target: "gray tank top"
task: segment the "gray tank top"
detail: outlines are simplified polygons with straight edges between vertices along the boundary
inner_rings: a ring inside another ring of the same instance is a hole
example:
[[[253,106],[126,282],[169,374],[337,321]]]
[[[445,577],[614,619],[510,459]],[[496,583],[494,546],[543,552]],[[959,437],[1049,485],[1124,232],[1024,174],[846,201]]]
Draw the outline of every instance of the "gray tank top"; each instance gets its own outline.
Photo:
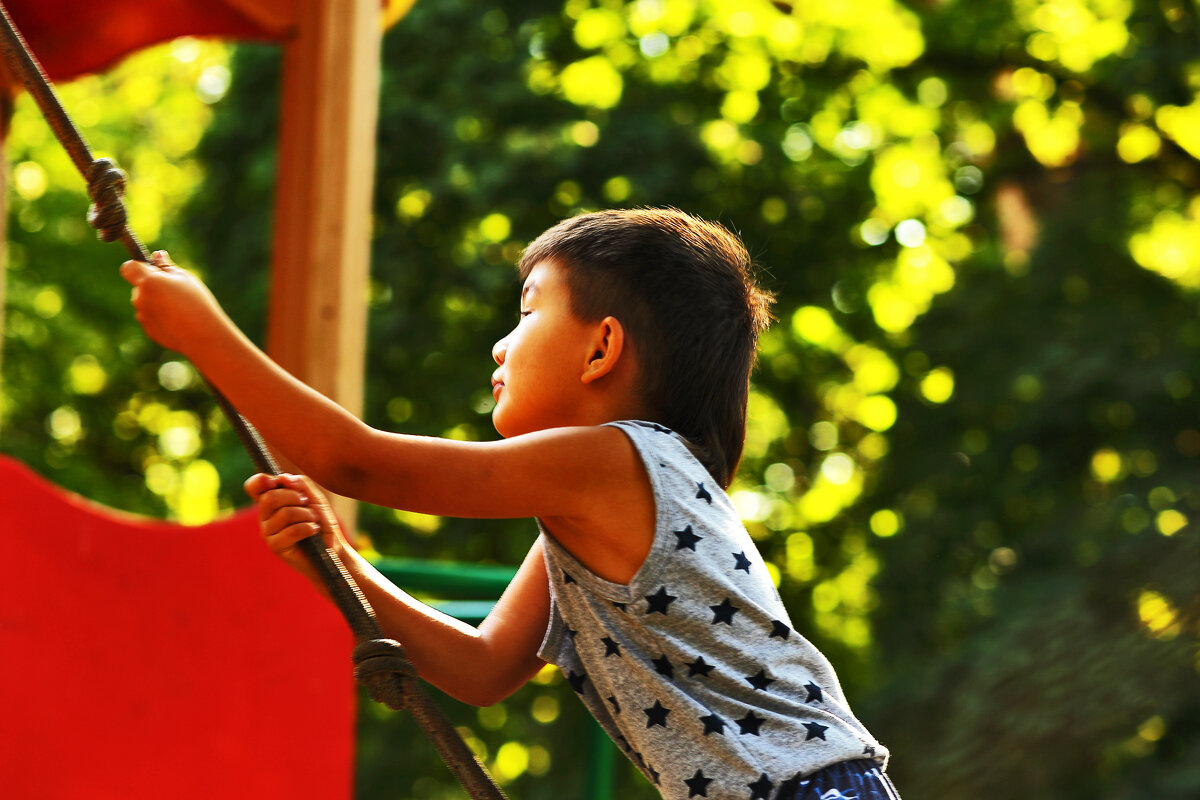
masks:
[[[598,578],[541,529],[552,599],[550,622],[538,656],[558,666],[594,717],[665,798],[771,798],[785,780],[843,761],[870,757],[885,766],[888,753],[851,713],[828,659],[794,629],[760,556],[729,499],[676,433],[651,422],[612,422],[631,439],[649,474],[656,505],[656,531],[649,555],[628,586]]]

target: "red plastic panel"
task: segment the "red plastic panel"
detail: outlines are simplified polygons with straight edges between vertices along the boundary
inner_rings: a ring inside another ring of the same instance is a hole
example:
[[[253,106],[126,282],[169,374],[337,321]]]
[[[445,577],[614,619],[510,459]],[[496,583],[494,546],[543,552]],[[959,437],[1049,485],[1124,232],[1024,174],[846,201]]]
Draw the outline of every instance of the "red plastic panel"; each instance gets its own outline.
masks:
[[[178,799],[247,797],[328,800],[352,794],[354,704],[350,657],[353,640],[339,614],[308,583],[275,559],[261,542],[252,511],[206,526],[186,527],[115,512],[54,487],[20,464],[0,458],[0,798]]]

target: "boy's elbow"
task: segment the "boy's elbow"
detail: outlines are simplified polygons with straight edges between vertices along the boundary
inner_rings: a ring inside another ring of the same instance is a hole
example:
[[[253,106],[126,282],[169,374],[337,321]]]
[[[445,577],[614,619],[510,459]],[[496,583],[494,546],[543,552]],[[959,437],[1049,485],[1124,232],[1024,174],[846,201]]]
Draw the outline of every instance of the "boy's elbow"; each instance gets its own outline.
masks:
[[[470,662],[477,666],[463,673],[458,673],[454,680],[455,685],[439,687],[461,702],[478,707],[488,707],[504,701],[524,685],[527,677],[511,672],[506,672],[496,659],[483,658]]]
[[[494,682],[488,683],[477,681],[462,691],[453,693],[456,699],[466,704],[478,707],[489,707],[503,701],[513,694],[517,687],[499,684]]]
[[[359,498],[368,473],[348,459],[335,459],[311,472],[310,476],[330,492],[347,497]]]
[[[364,425],[358,425],[337,435],[322,437],[325,446],[315,454],[305,471],[319,485],[336,494],[352,497],[357,497],[356,490],[361,489],[368,476],[368,471],[357,458],[364,452],[365,438],[371,431]]]

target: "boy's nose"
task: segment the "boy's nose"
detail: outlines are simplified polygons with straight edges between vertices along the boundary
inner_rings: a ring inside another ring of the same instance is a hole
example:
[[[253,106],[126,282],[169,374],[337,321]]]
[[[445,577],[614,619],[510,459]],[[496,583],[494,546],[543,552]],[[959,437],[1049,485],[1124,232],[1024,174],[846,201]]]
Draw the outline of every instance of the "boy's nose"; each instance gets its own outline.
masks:
[[[492,350],[492,356],[497,365],[502,365],[504,361],[507,351],[508,343],[507,336],[494,344]]]

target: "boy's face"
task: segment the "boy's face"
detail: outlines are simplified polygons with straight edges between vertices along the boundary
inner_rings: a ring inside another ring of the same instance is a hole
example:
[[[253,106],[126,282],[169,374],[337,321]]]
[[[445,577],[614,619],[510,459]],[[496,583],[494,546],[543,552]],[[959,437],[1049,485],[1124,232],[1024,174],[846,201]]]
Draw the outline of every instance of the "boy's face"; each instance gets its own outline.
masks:
[[[492,355],[498,366],[491,377],[496,405],[492,414],[494,427],[504,438],[545,429],[586,423],[580,417],[580,402],[585,385],[581,377],[594,349],[594,327],[577,319],[570,309],[570,296],[565,269],[553,261],[543,261],[534,266],[523,285],[519,322],[512,332],[493,346]]]

